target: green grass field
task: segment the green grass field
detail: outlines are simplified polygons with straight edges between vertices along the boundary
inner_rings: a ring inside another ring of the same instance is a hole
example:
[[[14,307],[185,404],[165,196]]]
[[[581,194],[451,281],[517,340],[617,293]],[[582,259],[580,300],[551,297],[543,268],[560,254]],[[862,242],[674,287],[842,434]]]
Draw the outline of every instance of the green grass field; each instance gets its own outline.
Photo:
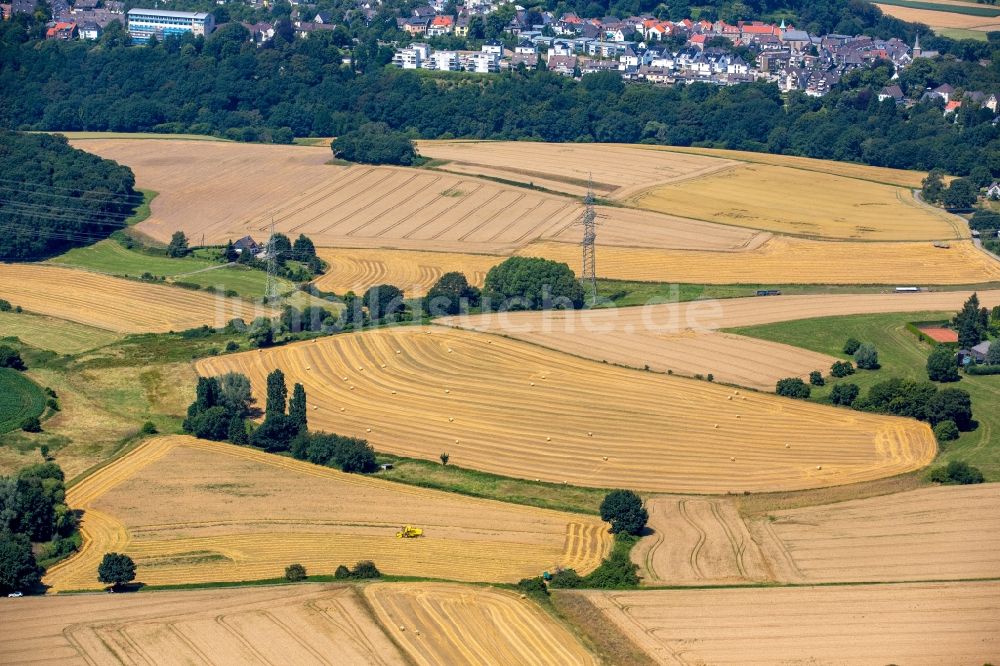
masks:
[[[987,33],[983,31],[958,28],[935,28],[934,31],[937,35],[955,40],[964,40],[987,41]]]
[[[17,429],[25,418],[41,416],[46,406],[46,397],[41,388],[18,371],[7,368],[0,368],[0,434]]]
[[[247,298],[258,298],[263,296],[266,288],[266,274],[262,271],[254,270],[241,266],[225,266],[209,257],[211,250],[196,250],[189,257],[175,258],[148,254],[126,248],[115,240],[107,239],[90,246],[73,249],[58,257],[51,259],[51,263],[119,276],[138,277],[147,272],[153,275],[166,277],[168,282],[180,281],[197,284],[202,287],[215,287],[225,290],[232,290]],[[294,285],[286,280],[279,279],[279,291],[286,292],[293,290]]]
[[[850,337],[876,345],[881,368],[875,371],[858,370],[855,374],[841,379],[827,378],[826,387],[813,387],[812,399],[824,401],[837,382],[856,383],[864,391],[874,383],[896,376],[914,380],[927,381],[926,360],[932,348],[930,344],[920,342],[906,327],[908,322],[949,320],[954,312],[918,312],[875,315],[862,315],[809,319],[729,330],[734,333],[788,344],[847,359],[842,350],[845,340]],[[936,464],[953,460],[963,460],[980,468],[988,480],[1000,482],[1000,376],[963,376],[961,382],[938,385],[961,388],[972,396],[974,418],[980,422],[977,430],[961,434],[960,439],[945,444]],[[829,368],[823,368],[824,374],[828,376]]]
[[[74,354],[106,345],[121,338],[119,334],[56,318],[26,313],[2,312],[0,316],[0,338],[15,337],[34,348],[50,350],[60,354]]]

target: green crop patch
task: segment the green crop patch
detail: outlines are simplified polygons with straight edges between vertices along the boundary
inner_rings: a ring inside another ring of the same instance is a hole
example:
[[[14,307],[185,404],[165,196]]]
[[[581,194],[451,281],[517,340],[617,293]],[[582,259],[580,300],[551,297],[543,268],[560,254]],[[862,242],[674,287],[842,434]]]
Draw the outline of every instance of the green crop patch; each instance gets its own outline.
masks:
[[[41,388],[36,384],[19,372],[8,368],[0,368],[0,433],[8,432],[19,428],[24,419],[41,416],[46,406],[46,398]]]

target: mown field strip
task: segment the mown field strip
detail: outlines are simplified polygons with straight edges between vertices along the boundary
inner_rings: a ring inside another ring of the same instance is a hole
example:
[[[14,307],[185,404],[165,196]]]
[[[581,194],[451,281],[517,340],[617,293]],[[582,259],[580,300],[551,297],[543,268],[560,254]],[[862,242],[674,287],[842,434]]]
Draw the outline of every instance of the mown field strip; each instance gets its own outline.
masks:
[[[45,580],[55,591],[99,588],[94,571],[105,551],[127,552],[136,561],[138,581],[158,585],[204,582],[255,580],[280,577],[288,563],[300,562],[313,572],[330,574],[336,566],[373,558],[386,573],[456,579],[512,582],[561,565],[590,572],[610,549],[610,537],[599,518],[495,502],[397,484],[239,447],[180,436],[154,438],[71,488],[66,499],[70,506],[85,510],[81,526],[85,541],[79,553],[51,568]],[[425,529],[424,538],[401,541],[394,536],[403,524],[417,524]]]
[[[600,487],[619,485],[645,490],[716,493],[820,487],[889,476],[925,466],[937,451],[928,426],[912,421],[847,411],[761,394],[748,394],[709,383],[637,372],[593,362],[516,341],[440,327],[403,327],[349,334],[257,352],[202,359],[195,366],[202,376],[234,371],[248,374],[259,397],[269,371],[280,367],[290,382],[303,382],[309,396],[311,428],[367,438],[377,450],[430,459],[447,450],[454,464],[511,476]]]

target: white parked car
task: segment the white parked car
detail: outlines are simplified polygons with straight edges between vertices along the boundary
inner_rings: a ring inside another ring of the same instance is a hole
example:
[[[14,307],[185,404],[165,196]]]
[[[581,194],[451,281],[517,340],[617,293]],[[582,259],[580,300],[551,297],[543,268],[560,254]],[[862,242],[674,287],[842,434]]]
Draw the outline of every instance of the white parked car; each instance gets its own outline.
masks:
[[[23,593],[19,591],[16,592],[8,593],[7,597],[10,598],[18,598],[23,597]]]

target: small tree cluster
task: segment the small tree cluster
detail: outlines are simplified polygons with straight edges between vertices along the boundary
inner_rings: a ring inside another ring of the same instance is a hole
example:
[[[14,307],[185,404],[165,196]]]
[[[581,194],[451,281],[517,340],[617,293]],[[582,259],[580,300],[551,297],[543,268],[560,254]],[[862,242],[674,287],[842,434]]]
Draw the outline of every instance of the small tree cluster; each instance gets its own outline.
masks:
[[[990,322],[990,313],[988,309],[981,306],[976,292],[967,299],[962,308],[953,318],[952,325],[958,334],[960,348],[970,348],[982,342],[986,337]]]
[[[951,461],[946,466],[936,468],[930,472],[929,478],[933,482],[949,485],[960,485],[979,484],[985,481],[983,474],[979,469],[961,461]]]
[[[825,386],[825,380],[821,371],[817,370],[810,372],[809,379],[810,384],[814,386]]]
[[[800,378],[788,378],[780,379],[776,385],[776,393],[781,396],[799,399],[808,399],[811,394],[811,387]]]
[[[374,321],[383,320],[401,315],[407,308],[402,290],[392,285],[383,284],[371,286],[362,296],[362,304],[367,309],[369,317]]]
[[[974,428],[971,399],[970,395],[962,389],[948,388],[938,390],[936,386],[929,382],[918,382],[896,378],[891,379],[872,385],[865,396],[855,401],[854,407],[859,410],[891,414],[924,420],[934,426],[945,421],[952,421],[960,431],[967,431]]]
[[[944,345],[936,345],[927,359],[926,366],[928,377],[931,381],[944,382],[955,382],[961,379],[956,355],[954,351],[951,347]]]
[[[958,439],[960,435],[960,431],[954,421],[949,419],[940,422],[934,426],[933,430],[936,440],[940,443],[951,441]]]
[[[343,472],[354,473],[371,473],[377,469],[377,465],[374,450],[366,440],[324,433],[310,433],[303,431],[291,442],[291,453],[297,459],[306,460],[315,464],[338,468]]]
[[[294,563],[286,567],[284,576],[287,581],[292,582],[299,582],[305,580],[307,576],[306,568],[302,564]]]
[[[306,392],[303,386],[297,383],[294,385],[292,399],[288,400],[284,373],[280,369],[276,369],[267,376],[267,383],[264,421],[250,436],[250,444],[270,452],[288,451],[296,437],[308,435]]]
[[[582,286],[567,264],[542,258],[512,257],[490,269],[486,276],[483,296],[490,299],[492,305],[497,308],[512,310],[564,309],[579,308],[583,306],[584,295]]]
[[[98,568],[98,580],[103,583],[110,584],[113,591],[117,591],[135,579],[136,574],[135,563],[128,555],[112,552],[105,554]]]
[[[855,370],[851,362],[847,361],[835,361],[831,367],[831,376],[838,378],[842,378],[854,374]]]
[[[460,314],[470,308],[479,306],[481,298],[481,293],[479,289],[469,284],[465,275],[459,272],[448,272],[443,275],[427,293],[424,300],[424,310],[431,317]]]
[[[245,419],[249,414],[253,400],[250,382],[246,376],[238,373],[228,373],[218,377],[207,377],[199,378],[196,388],[196,400],[188,407],[187,416],[182,425],[184,431],[200,438],[218,441],[229,441],[235,444],[248,444]]]
[[[176,231],[173,234],[166,250],[167,256],[173,258],[180,258],[185,256],[190,252],[187,236],[181,231]]]
[[[841,383],[835,385],[831,392],[830,399],[833,405],[851,406],[860,393],[860,388],[857,384],[849,383]]]
[[[853,356],[860,347],[861,343],[856,339],[852,337],[846,340],[843,349],[843,353]]]
[[[354,567],[350,569],[345,565],[339,565],[334,572],[334,578],[338,580],[353,579],[371,579],[380,578],[382,574],[371,560],[364,560],[356,563]]]
[[[9,368],[20,371],[27,370],[26,366],[19,352],[9,345],[0,345],[0,368]]]
[[[406,166],[412,165],[418,159],[413,143],[406,134],[394,130],[385,123],[366,123],[355,129],[341,134],[331,142],[331,147],[335,157],[350,161],[371,164],[388,164]]]

